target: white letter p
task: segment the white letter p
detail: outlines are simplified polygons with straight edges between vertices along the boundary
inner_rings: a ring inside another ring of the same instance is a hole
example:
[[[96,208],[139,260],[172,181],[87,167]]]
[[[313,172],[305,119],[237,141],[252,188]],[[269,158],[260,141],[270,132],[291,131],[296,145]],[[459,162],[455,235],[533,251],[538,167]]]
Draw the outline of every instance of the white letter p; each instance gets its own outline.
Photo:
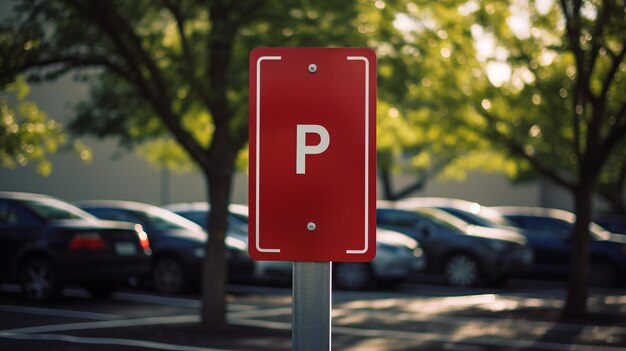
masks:
[[[297,139],[296,162],[296,174],[305,174],[305,159],[307,154],[319,154],[323,152],[328,148],[330,139],[328,131],[323,126],[310,124],[312,125],[297,125]],[[320,140],[319,144],[311,146],[306,145],[306,133],[314,133],[320,135]]]

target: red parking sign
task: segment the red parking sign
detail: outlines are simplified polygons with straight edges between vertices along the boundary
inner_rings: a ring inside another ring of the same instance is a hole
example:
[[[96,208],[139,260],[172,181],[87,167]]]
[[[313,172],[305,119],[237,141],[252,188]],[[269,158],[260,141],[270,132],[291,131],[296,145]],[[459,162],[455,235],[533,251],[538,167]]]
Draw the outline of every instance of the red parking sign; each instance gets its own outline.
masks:
[[[303,261],[371,261],[376,251],[375,228],[376,166],[375,162],[376,56],[372,50],[361,48],[258,48],[250,54],[249,155],[249,202],[249,255],[258,260]]]

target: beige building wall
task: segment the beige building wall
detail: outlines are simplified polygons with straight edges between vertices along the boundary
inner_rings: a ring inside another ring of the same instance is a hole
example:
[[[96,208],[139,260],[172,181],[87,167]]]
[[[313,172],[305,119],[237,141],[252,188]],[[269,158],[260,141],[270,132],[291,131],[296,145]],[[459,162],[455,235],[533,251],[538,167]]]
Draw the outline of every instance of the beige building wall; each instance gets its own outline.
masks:
[[[175,171],[164,171],[148,163],[135,153],[119,149],[114,140],[103,141],[88,138],[84,141],[94,149],[93,162],[88,164],[79,160],[77,156],[69,154],[52,156],[53,173],[45,179],[36,173],[34,165],[14,170],[0,168],[0,190],[34,192],[56,196],[71,201],[89,199],[118,199],[160,204],[187,201],[204,201],[206,197],[206,190],[203,177],[197,172],[181,174]],[[429,182],[426,187],[414,195],[452,197],[479,202],[486,205],[523,205],[536,206],[543,205],[571,209],[571,199],[561,191],[539,183],[512,185],[502,175],[473,172],[463,181],[445,181],[437,180]],[[87,95],[87,87],[72,81],[71,77],[64,77],[57,82],[34,86],[29,98],[35,101],[53,118],[62,122],[70,120],[73,111],[71,107]],[[232,202],[239,203],[247,203],[247,177],[243,172],[236,176],[233,189]],[[399,176],[396,180],[398,186],[411,181],[409,176]]]

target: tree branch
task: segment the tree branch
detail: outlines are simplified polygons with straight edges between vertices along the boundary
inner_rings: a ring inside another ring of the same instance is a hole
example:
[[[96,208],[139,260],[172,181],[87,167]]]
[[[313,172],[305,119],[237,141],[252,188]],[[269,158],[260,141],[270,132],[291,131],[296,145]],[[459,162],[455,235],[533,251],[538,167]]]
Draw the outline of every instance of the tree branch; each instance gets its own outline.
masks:
[[[198,98],[207,106],[209,105],[210,97],[206,94],[209,90],[200,83],[194,72],[196,68],[196,62],[190,46],[188,38],[185,32],[185,26],[186,18],[183,14],[179,4],[175,1],[165,0],[164,3],[175,19],[178,33],[181,41],[182,50],[182,54],[184,62],[182,69],[189,82],[191,87]]]
[[[513,138],[510,138],[498,131],[495,126],[499,119],[499,118],[486,111],[479,106],[475,106],[475,110],[487,120],[487,124],[489,129],[488,133],[492,135],[495,139],[500,141],[503,146],[508,149],[511,154],[522,158],[528,161],[533,167],[537,171],[544,176],[563,186],[568,189],[572,190],[576,187],[574,183],[566,179],[548,166],[544,164],[538,159],[530,155],[525,151],[523,146],[518,144]]]
[[[200,166],[209,172],[213,169],[205,154],[205,150],[201,147],[189,133],[182,128],[179,117],[172,111],[172,101],[165,81],[159,69],[148,53],[143,49],[141,41],[128,21],[118,12],[113,4],[107,1],[95,1],[86,2],[69,0],[75,7],[98,25],[117,47],[136,77],[131,83],[136,86],[141,94],[150,102],[160,119],[171,132],[175,138]],[[146,69],[149,75],[145,76]]]
[[[580,44],[580,28],[579,28],[581,1],[574,0],[570,8],[566,0],[561,0],[560,2],[566,22],[566,32],[568,40],[568,46],[574,55],[577,73],[576,81],[574,87],[573,99],[574,109],[572,116],[572,121],[574,128],[574,145],[576,157],[580,160],[582,156],[580,117],[581,114],[577,113],[577,107],[581,105],[584,109],[585,103],[585,96],[593,100],[588,81],[590,77],[586,75],[585,66],[585,56]]]
[[[73,68],[98,67],[105,68],[115,74],[129,81],[133,82],[134,78],[131,73],[120,66],[103,57],[93,56],[59,56],[57,57],[50,57],[45,59],[35,60],[27,60],[17,69],[21,72],[26,72],[32,69],[39,69],[61,64],[69,68]]]
[[[609,90],[612,83],[626,54],[626,41],[622,43],[622,48],[620,52],[616,55],[611,51],[607,49],[607,50],[613,58],[613,62],[609,71],[604,78],[602,86],[602,91],[599,97],[599,101],[605,101]]]

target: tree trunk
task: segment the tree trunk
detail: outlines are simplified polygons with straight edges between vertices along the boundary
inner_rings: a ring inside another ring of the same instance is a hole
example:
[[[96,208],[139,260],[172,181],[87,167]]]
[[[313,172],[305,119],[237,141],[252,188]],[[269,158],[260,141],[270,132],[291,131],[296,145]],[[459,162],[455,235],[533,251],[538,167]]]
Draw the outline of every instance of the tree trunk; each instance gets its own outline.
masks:
[[[575,205],[576,221],[571,239],[572,247],[568,293],[566,302],[561,314],[562,320],[569,320],[584,317],[587,311],[588,284],[589,266],[589,251],[590,241],[589,226],[591,221],[592,205],[593,185],[593,181],[581,181],[575,192]]]
[[[227,227],[227,217],[232,181],[232,163],[229,171],[219,172],[214,175],[207,175],[206,179],[208,187],[208,197],[211,208],[208,227],[209,237],[203,268],[202,287],[202,323],[212,330],[223,329],[226,325],[226,308],[225,289],[227,274],[225,239]]]

